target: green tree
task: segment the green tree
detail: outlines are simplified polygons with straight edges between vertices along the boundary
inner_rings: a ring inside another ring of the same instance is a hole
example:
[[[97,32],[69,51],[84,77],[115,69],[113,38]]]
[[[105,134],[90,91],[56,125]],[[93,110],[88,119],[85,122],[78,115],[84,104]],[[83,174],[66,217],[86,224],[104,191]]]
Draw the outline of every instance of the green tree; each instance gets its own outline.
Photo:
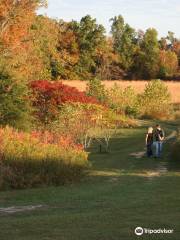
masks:
[[[26,83],[21,80],[18,81],[11,76],[5,69],[1,67],[0,70],[0,125],[8,125],[22,129],[27,129],[29,128],[31,123],[31,119],[30,114],[32,109],[31,108],[29,101],[29,92]]]
[[[31,80],[46,79],[50,80],[51,79],[55,79],[58,77],[60,69],[60,60],[61,60],[58,55],[58,49],[57,51],[58,43],[59,25],[57,21],[44,16],[39,15],[41,16],[36,16],[36,17],[31,27],[30,35],[31,47],[29,50],[29,57],[27,61],[29,62],[29,69],[31,69],[31,76],[30,74]]]
[[[169,40],[171,45],[173,45],[176,40],[174,32],[170,31],[168,31],[168,35],[167,35],[166,39]]]
[[[167,40],[166,38],[162,37],[159,41],[159,46],[161,50],[167,50],[168,45]]]
[[[142,78],[145,79],[149,79],[156,78],[159,71],[159,46],[158,37],[157,39],[158,34],[156,30],[152,28],[153,29],[149,28],[144,35],[142,40],[139,45],[139,47],[136,53],[135,58],[134,64],[132,68],[132,71],[135,73],[136,77]]]
[[[139,95],[139,100],[141,112],[143,116],[156,119],[167,119],[170,115],[172,110],[171,97],[170,93],[167,86],[163,81],[159,80],[154,80],[152,81],[151,81],[147,84],[143,93]]]
[[[105,29],[103,26],[96,23],[96,19],[92,19],[90,15],[87,15],[81,19],[80,23],[74,22],[74,29],[75,33],[77,36],[80,54],[80,57],[77,65],[76,70],[79,76],[84,79],[88,79],[87,78],[95,75],[97,69],[96,62],[97,56],[97,52],[98,48],[101,48],[105,42],[105,37],[104,32],[105,34]]]
[[[144,77],[147,78],[152,78],[156,77],[158,69],[159,55],[159,51],[158,36],[158,32],[154,29],[148,29],[145,34],[144,36],[144,40],[142,44],[143,57],[144,63]]]
[[[113,37],[114,45],[114,51],[120,54],[120,61],[121,65],[125,70],[129,70],[133,63],[134,59],[133,57],[135,52],[136,46],[136,34],[135,30],[125,23],[123,17],[120,15],[111,19],[112,22],[111,31]]]
[[[91,79],[87,85],[87,89],[86,92],[88,96],[91,96],[97,98],[101,103],[105,102],[107,98],[107,94],[104,84],[102,84],[101,80],[100,80],[96,78],[92,79]]]
[[[61,20],[58,27],[59,28],[58,39],[58,44],[57,48],[58,52],[58,63],[56,60],[53,69],[54,74],[52,75],[55,75],[62,79],[71,79],[76,80],[74,79],[79,79],[78,75],[75,70],[75,68],[79,61],[80,53],[78,41],[76,32],[74,28],[74,22],[68,22],[68,23]]]

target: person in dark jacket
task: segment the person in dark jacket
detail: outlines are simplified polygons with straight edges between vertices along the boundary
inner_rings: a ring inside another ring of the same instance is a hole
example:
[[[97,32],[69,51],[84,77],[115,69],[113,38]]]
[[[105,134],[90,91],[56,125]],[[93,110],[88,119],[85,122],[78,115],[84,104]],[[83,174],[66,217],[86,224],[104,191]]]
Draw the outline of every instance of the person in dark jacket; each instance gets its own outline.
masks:
[[[153,156],[153,149],[152,151],[153,143],[153,129],[154,128],[150,127],[149,126],[148,131],[146,135],[146,139],[145,139],[147,150],[147,157],[149,157]]]
[[[163,142],[165,138],[165,134],[163,130],[159,124],[157,124],[156,127],[155,132],[154,130],[155,145],[156,150],[155,157],[159,158],[160,157],[161,157],[163,145]]]

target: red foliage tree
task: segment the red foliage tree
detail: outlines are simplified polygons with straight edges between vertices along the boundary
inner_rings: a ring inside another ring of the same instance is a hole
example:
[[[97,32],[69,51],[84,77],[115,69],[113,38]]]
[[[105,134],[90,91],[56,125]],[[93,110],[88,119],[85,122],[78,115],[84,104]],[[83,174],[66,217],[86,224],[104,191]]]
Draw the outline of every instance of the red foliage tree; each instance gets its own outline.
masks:
[[[60,82],[51,82],[44,80],[40,80],[38,81],[34,81],[31,83],[31,87],[33,94],[33,103],[37,110],[36,114],[41,122],[46,125],[47,124],[51,121],[56,118],[57,115],[62,104],[69,102],[70,103],[75,102],[84,103],[99,104],[98,100],[96,98],[87,96],[85,93],[80,91],[74,87],[67,86]]]

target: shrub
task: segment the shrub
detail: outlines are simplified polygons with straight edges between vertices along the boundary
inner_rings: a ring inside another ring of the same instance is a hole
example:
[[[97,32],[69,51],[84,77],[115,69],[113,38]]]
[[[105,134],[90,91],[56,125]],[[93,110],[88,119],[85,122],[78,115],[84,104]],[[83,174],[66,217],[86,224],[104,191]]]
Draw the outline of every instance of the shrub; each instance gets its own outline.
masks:
[[[105,87],[102,83],[101,80],[100,80],[96,78],[92,79],[91,79],[87,85],[87,87],[86,92],[88,96],[94,97],[100,101],[102,103],[106,102],[107,98],[107,93],[105,89]]]
[[[0,130],[0,166],[1,164],[0,173],[0,188],[21,188],[34,187],[42,185],[56,185],[63,184],[67,182],[71,182],[80,178],[83,173],[83,170],[88,166],[87,155],[83,150],[82,146],[73,144],[70,138],[54,138],[53,135],[47,132],[43,134],[38,132],[29,133],[19,132],[11,128],[7,127]]]
[[[81,92],[75,88],[65,85],[60,82],[37,81],[36,81],[35,81],[31,83],[31,87],[33,91],[34,97],[33,99],[34,105],[37,109],[36,115],[41,122],[42,123],[46,125],[47,124],[53,120],[55,120],[57,115],[58,115],[60,107],[65,103],[79,102],[82,103],[91,103],[98,104],[98,102],[96,98],[88,96],[83,92]]]
[[[171,113],[172,109],[171,100],[170,92],[169,94],[168,87],[160,80],[153,80],[146,85],[144,92],[140,95],[139,96],[140,107],[142,116],[155,119],[164,119],[169,117]]]
[[[62,106],[62,107],[58,117],[56,121],[54,121],[49,125],[50,129],[54,134],[58,134],[67,136],[69,133],[75,143],[79,143],[81,144],[86,148],[87,148],[91,140],[90,138],[91,132],[103,119],[104,114],[106,111],[105,107],[101,106],[102,105],[75,103],[67,103]]]
[[[96,139],[99,136],[96,136],[97,129],[102,132],[109,132],[119,127],[131,127],[136,125],[135,120],[129,118],[123,115],[118,114],[112,110],[100,105],[91,104],[71,103],[67,103],[62,106],[59,116],[57,120],[52,122],[49,126],[49,130],[53,132],[54,134],[67,136],[69,133],[74,142],[83,145],[85,149],[89,147],[91,143],[92,139]]]
[[[137,95],[132,87],[130,87],[130,86],[124,89],[123,89],[116,84],[108,91],[108,101],[107,101],[110,108],[114,110],[118,113],[125,114],[132,116],[137,116],[139,112],[138,100]]]

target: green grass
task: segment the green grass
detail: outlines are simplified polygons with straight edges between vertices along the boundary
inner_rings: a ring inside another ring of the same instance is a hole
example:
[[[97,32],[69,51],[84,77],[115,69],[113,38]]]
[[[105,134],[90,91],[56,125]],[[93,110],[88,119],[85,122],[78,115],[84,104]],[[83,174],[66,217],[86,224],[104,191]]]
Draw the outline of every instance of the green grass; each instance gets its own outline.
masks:
[[[0,240],[89,240],[114,240],[155,239],[162,240],[167,239],[180,240],[180,168],[179,163],[172,160],[169,155],[170,143],[166,144],[163,158],[161,160],[144,158],[136,159],[128,154],[140,151],[144,148],[144,139],[145,127],[140,127],[136,129],[131,129],[119,130],[116,137],[112,139],[110,153],[106,154],[98,154],[98,146],[94,146],[91,151],[89,158],[92,164],[92,168],[87,177],[83,179],[80,183],[68,186],[26,190],[2,192],[0,194],[0,207],[36,205],[42,204],[44,207],[41,209],[12,214],[0,214]],[[163,228],[174,229],[175,233],[171,235],[158,235],[137,237],[134,233],[134,229],[138,226],[153,228]],[[169,133],[176,128],[176,124],[167,122],[164,126],[167,133]],[[146,122],[145,125],[155,123]]]

